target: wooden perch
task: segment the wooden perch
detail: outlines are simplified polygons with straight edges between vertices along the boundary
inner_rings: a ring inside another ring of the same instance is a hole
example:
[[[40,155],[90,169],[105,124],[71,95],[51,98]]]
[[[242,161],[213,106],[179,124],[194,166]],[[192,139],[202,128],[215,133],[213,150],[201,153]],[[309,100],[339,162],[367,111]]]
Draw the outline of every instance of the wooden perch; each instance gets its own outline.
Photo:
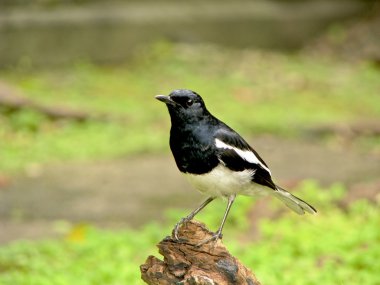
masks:
[[[141,274],[142,279],[149,285],[167,285],[171,284],[186,285],[227,285],[231,284],[242,285],[259,285],[260,283],[252,272],[247,268],[236,258],[230,255],[220,239],[216,242],[210,242],[200,246],[195,246],[203,240],[212,236],[212,232],[205,228],[204,224],[194,221],[190,221],[182,226],[179,231],[180,241],[175,240],[173,237],[166,237],[158,244],[159,252],[164,257],[163,261],[153,256],[149,256],[144,264],[140,266]]]

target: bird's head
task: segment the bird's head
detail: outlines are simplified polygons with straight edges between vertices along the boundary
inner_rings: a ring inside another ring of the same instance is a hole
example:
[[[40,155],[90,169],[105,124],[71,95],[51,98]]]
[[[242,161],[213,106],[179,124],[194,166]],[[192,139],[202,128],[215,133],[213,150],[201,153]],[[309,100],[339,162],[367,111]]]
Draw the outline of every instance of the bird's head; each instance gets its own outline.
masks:
[[[206,114],[209,114],[206,108],[203,100],[200,95],[193,91],[185,89],[179,89],[171,92],[168,96],[164,95],[159,95],[155,96],[156,99],[166,104],[168,108],[172,121],[172,122],[178,122],[182,121],[186,122],[190,122],[202,119]]]

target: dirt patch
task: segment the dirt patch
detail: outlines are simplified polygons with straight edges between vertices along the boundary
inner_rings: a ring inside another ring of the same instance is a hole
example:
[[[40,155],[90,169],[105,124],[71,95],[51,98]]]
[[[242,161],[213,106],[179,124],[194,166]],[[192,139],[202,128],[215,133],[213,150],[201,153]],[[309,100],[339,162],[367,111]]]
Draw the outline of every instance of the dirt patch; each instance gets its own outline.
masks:
[[[189,186],[186,180],[181,176],[174,163],[170,153],[163,155],[144,155],[115,160],[80,163],[72,163],[50,166],[30,170],[28,175],[20,175],[0,188],[0,243],[19,239],[48,237],[56,235],[54,225],[57,221],[66,220],[76,223],[90,223],[101,227],[116,228],[128,226],[137,227],[149,221],[162,221],[166,209],[175,207],[182,208],[193,208],[204,198]],[[376,180],[380,171],[380,158],[344,149],[329,149],[325,145],[314,142],[287,140],[269,137],[262,137],[251,141],[256,148],[270,166],[275,179],[282,185],[289,186],[303,179],[315,179],[325,185],[339,181],[351,185]]]

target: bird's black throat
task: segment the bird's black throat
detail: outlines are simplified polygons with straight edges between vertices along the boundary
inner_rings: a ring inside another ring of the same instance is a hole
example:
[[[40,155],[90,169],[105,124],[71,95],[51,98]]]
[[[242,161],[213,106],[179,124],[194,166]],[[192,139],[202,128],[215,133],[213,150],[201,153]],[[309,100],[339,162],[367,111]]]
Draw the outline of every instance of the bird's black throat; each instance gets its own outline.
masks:
[[[177,165],[177,166],[181,172],[195,174],[204,174],[209,172],[219,164],[219,161],[215,151],[214,140],[212,135],[210,136],[215,130],[215,126],[216,122],[213,122],[213,116],[205,116],[199,120],[190,124],[181,120],[172,120],[172,125],[170,135],[170,147]]]

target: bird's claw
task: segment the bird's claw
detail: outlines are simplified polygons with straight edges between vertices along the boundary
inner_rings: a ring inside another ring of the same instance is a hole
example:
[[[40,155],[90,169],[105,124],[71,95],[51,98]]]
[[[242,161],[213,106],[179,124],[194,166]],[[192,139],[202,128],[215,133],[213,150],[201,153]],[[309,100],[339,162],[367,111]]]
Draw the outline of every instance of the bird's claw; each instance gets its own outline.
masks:
[[[201,242],[196,245],[196,247],[200,247],[207,243],[212,242],[212,240],[215,244],[216,243],[218,239],[222,239],[222,233],[218,231],[218,232],[214,234],[210,237],[201,241]]]
[[[185,223],[189,221],[187,218],[182,218],[180,221],[175,224],[174,231],[174,237],[178,242],[179,238],[178,233],[179,232],[179,228]]]

